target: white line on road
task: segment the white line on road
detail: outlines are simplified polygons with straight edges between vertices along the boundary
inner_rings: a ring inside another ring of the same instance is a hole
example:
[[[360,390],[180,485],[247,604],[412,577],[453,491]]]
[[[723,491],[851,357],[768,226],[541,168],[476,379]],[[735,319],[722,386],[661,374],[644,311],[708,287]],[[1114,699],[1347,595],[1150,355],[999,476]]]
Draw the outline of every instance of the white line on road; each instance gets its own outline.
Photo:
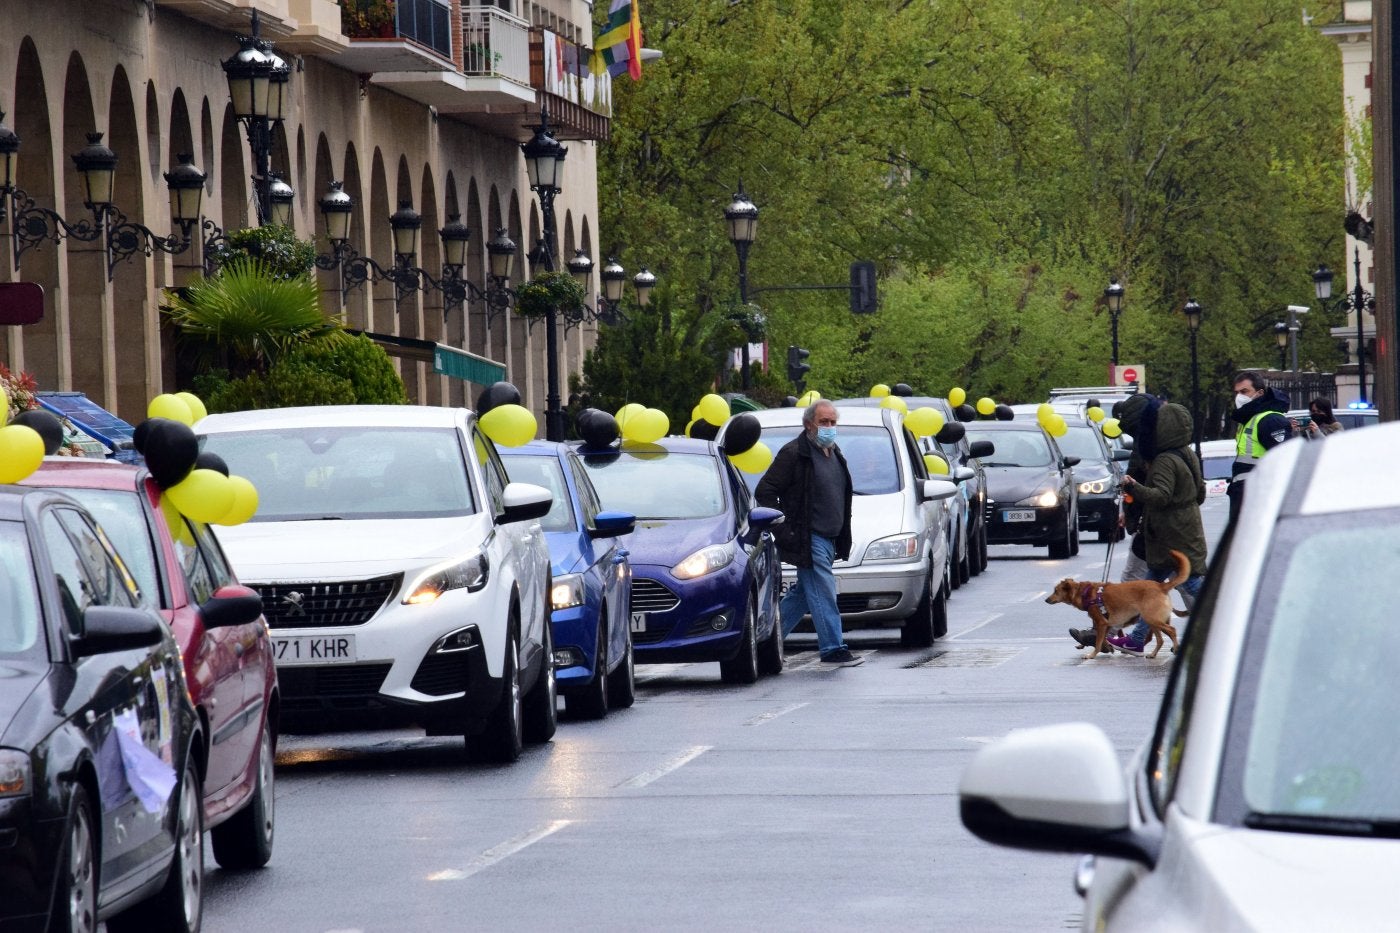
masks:
[[[1001,617],[1004,613],[994,613],[985,619],[969,628],[945,637],[945,641],[956,639],[973,631],[977,630]]]
[[[1018,600],[1018,602],[1027,603],[1037,600],[1046,595],[1048,591],[1040,591]]]
[[[465,879],[498,863],[571,824],[573,820],[555,820],[485,851],[472,860],[468,866],[462,869],[448,869],[432,873],[426,877],[430,881],[453,881]]]
[[[784,707],[780,709],[763,713],[745,722],[744,726],[755,726],[795,711],[808,705],[808,702],[801,702]]]
[[[708,751],[713,746],[704,745],[693,747],[672,759],[658,768],[643,772],[615,786],[622,789],[635,789],[643,787],[676,770]]]

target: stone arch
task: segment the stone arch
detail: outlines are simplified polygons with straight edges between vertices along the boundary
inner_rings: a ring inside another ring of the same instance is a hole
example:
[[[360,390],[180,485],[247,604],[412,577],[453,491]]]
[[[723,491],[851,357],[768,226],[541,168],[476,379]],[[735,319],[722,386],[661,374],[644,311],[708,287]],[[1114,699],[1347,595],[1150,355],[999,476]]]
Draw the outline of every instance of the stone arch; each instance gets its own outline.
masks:
[[[508,329],[510,344],[507,359],[511,368],[511,380],[522,393],[522,405],[533,410],[537,408],[536,399],[543,394],[537,391],[537,382],[531,345],[531,328],[522,316],[512,313]],[[525,218],[518,191],[512,189],[509,197],[506,223],[511,237],[518,244],[512,282],[514,287],[529,278],[532,273],[525,256],[538,240],[538,225],[532,210],[529,221],[529,238],[525,234]]]
[[[224,188],[223,184],[218,183],[221,175],[220,167],[217,161],[212,112],[209,100],[206,96],[201,102],[199,142],[200,164],[207,174],[205,195],[206,213],[209,212],[214,192]],[[223,224],[223,213],[219,214],[219,222]]]
[[[111,313],[103,313],[100,340],[102,395],[107,407],[132,422],[143,419],[149,399],[157,393],[159,365],[159,320],[157,303],[150,300],[153,285],[152,260],[139,253],[117,264],[111,273]],[[158,143],[154,156],[144,152],[146,138],[141,127],[143,121],[136,108],[136,93],[124,68],[118,65],[112,73],[108,111],[108,146],[119,154],[114,187],[114,204],[129,218],[147,218],[148,177],[142,168],[151,161],[159,163],[161,148]],[[168,232],[170,225],[168,211],[152,210],[148,226],[161,236]],[[83,367],[84,356],[75,353],[75,372]],[[167,263],[167,254],[156,252],[154,262]],[[106,277],[105,261],[99,271]]]
[[[68,370],[68,384],[59,387],[85,392],[96,402],[105,406],[114,403],[106,397],[104,337],[111,334],[111,309],[104,255],[100,242],[82,243],[69,240],[64,243],[68,294],[83,296],[83,300],[65,300],[59,295],[54,296],[56,306],[67,305],[68,319],[60,325],[58,337],[59,353],[66,357],[59,366]],[[91,218],[92,214],[84,202],[86,196],[80,179],[73,173],[70,156],[88,144],[87,135],[102,130],[106,144],[113,145],[106,126],[99,127],[89,75],[81,56],[75,53],[69,59],[63,87],[62,154],[64,164],[55,178],[63,201],[59,211],[69,222]],[[133,152],[128,146],[127,161]]]
[[[146,145],[151,183],[155,184],[163,180],[161,158],[163,152],[159,101],[154,81],[148,80],[145,89]],[[173,167],[172,163],[164,167],[167,169]]]
[[[252,209],[249,175],[249,165],[246,159],[241,128],[230,103],[223,111],[219,144],[220,157],[218,189],[220,193],[221,225],[226,232],[256,226],[256,212]]]
[[[382,265],[392,264],[394,253],[389,217],[397,205],[391,204],[388,174],[382,149],[376,146],[372,155],[368,197],[364,200],[369,227],[366,238],[362,241],[365,245],[364,253]],[[389,282],[367,283],[362,287],[371,300],[368,330],[379,333],[398,334],[394,284]]]
[[[365,201],[358,153],[352,141],[346,144],[342,175],[344,190],[354,198],[355,207],[350,226],[350,243],[354,249],[367,249],[367,207]],[[355,329],[372,330],[367,290],[362,288],[346,296],[344,302],[345,313],[347,325]]]
[[[297,198],[294,209],[294,226],[296,226],[295,215],[299,212],[308,222],[306,227],[314,235],[315,225],[315,204],[314,197],[318,196],[315,190],[308,191],[309,184],[307,170],[307,151],[304,127],[299,126],[296,135],[296,157],[295,180],[292,184]]]

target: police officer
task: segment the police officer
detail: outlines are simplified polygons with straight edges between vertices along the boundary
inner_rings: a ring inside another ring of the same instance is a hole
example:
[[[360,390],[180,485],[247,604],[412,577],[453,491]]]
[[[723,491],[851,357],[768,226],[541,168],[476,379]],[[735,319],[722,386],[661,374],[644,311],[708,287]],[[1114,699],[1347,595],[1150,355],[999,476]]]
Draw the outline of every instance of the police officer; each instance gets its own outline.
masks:
[[[1238,373],[1234,381],[1235,407],[1232,418],[1238,425],[1236,436],[1236,455],[1232,468],[1231,482],[1226,492],[1230,500],[1230,521],[1236,518],[1242,503],[1244,490],[1241,477],[1253,469],[1268,451],[1292,437],[1291,425],[1286,416],[1289,406],[1289,398],[1279,390],[1268,387],[1262,374],[1254,369]]]

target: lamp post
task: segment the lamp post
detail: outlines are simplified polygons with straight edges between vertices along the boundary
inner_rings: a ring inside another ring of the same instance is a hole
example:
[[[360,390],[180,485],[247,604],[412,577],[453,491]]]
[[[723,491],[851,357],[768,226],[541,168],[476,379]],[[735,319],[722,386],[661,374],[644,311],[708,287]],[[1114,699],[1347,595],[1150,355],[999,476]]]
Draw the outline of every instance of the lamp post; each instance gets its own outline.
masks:
[[[1201,418],[1197,342],[1198,332],[1203,315],[1203,310],[1200,304],[1193,298],[1188,297],[1183,309],[1188,324],[1191,365],[1193,439],[1198,461],[1200,457]]]
[[[556,237],[554,200],[559,191],[559,171],[568,151],[549,132],[546,110],[542,108],[540,125],[536,128],[533,138],[521,146],[531,187],[539,196],[542,213],[543,227],[540,257],[543,269],[553,272],[555,264]],[[546,435],[548,440],[558,442],[565,440],[564,414],[560,402],[559,354],[556,309],[551,306],[546,315],[547,390]]]
[[[259,38],[259,13],[254,9],[251,21],[251,35],[239,39],[241,49],[223,63],[235,117],[245,124],[247,138],[253,156],[255,200],[259,225],[274,223],[273,177],[270,167],[273,127],[284,119],[288,102],[288,88],[291,70],[288,64],[273,52],[272,44]],[[289,211],[281,216],[289,218]]]
[[[1118,319],[1121,312],[1125,289],[1118,281],[1117,277],[1111,277],[1109,285],[1105,288],[1104,293],[1111,319],[1111,365],[1116,368],[1119,363]]]
[[[755,239],[759,208],[747,197],[740,179],[738,190],[724,212],[728,227],[728,234],[737,251],[739,270],[738,275],[739,295],[741,305],[748,306],[747,261],[750,248]],[[751,388],[749,337],[745,332],[741,352],[741,385],[744,390]]]
[[[1282,370],[1286,368],[1286,354],[1290,336],[1290,330],[1289,325],[1285,322],[1279,321],[1272,326],[1279,351],[1279,369]]]
[[[1358,399],[1364,405],[1368,397],[1366,379],[1364,325],[1363,311],[1374,309],[1374,299],[1361,285],[1361,266],[1358,245],[1354,253],[1355,286],[1350,294],[1340,297],[1334,307],[1348,310],[1355,313],[1357,329]],[[1331,296],[1333,272],[1323,263],[1312,275],[1316,297],[1325,307]]]

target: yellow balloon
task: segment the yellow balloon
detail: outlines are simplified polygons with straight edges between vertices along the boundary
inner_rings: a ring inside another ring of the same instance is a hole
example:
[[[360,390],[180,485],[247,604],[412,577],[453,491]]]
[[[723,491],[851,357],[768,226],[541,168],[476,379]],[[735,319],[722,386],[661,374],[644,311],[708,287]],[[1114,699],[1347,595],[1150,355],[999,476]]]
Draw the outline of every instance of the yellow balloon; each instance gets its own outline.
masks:
[[[699,404],[693,407],[691,414],[691,423],[702,420],[702,416]]]
[[[907,404],[901,397],[892,395],[884,397],[881,401],[880,407],[895,410],[905,414],[908,410]]]
[[[944,426],[945,419],[941,412],[934,408],[926,406],[911,410],[906,417],[904,423],[914,435],[919,437],[936,435]]]
[[[770,448],[764,442],[760,441],[755,443],[753,447],[742,453],[729,456],[730,461],[742,472],[758,474],[765,471],[773,461],[774,456]]]
[[[816,401],[823,399],[821,395],[817,390],[809,390],[799,398],[797,407],[808,407]]]
[[[952,388],[947,397],[950,404],[955,408],[965,403],[967,395],[964,389],[959,387]]]
[[[685,437],[691,437],[691,430],[695,422],[694,418],[687,423],[683,432]]]
[[[505,404],[491,409],[478,420],[483,432],[496,444],[511,447],[524,445],[534,438],[538,428],[535,416],[527,409],[517,404]]]
[[[1038,421],[1046,418],[1055,413],[1053,406],[1048,403],[1040,403],[1036,408],[1036,415]]]
[[[625,440],[641,443],[652,443],[665,436],[669,428],[669,420],[665,413],[657,409],[644,408],[642,412],[632,414],[622,427],[622,435]]]
[[[168,494],[163,494],[161,498],[160,507],[173,540],[190,547],[194,547],[194,538],[185,518],[179,511]]]
[[[1068,431],[1068,425],[1064,418],[1057,414],[1052,417],[1050,424],[1046,425],[1046,429],[1052,436],[1059,437],[1064,436]]]
[[[0,428],[0,484],[15,483],[25,478],[38,469],[43,460],[45,449],[44,441],[37,431],[25,425],[11,425]]]
[[[164,418],[180,422],[188,426],[193,424],[195,419],[189,405],[185,401],[173,394],[160,394],[153,398],[148,404],[147,416],[151,418]]]
[[[191,471],[185,479],[167,490],[167,494],[180,513],[196,521],[210,523],[217,521],[230,511],[234,503],[235,489],[229,478],[215,470],[198,468]]]
[[[1037,416],[1037,420],[1040,425],[1048,429],[1054,422],[1055,419],[1061,417],[1055,411],[1051,410],[1046,412],[1038,412]]]
[[[698,405],[702,419],[717,427],[721,426],[731,414],[729,403],[721,396],[712,392],[702,397]]]
[[[189,407],[194,423],[207,416],[207,409],[201,400],[195,394],[188,392],[179,392],[174,395]]]
[[[1101,424],[1101,429],[1104,436],[1111,438],[1115,438],[1119,436],[1123,433],[1118,419],[1109,417],[1103,420]]]
[[[875,398],[883,398],[889,396],[891,391],[890,387],[885,384],[875,384],[870,391],[870,397]]]
[[[244,477],[236,475],[230,475],[229,480],[234,489],[234,503],[230,510],[215,523],[227,526],[239,525],[249,520],[255,514],[259,504],[258,492],[252,482]]]
[[[931,475],[946,475],[950,474],[950,468],[948,462],[941,455],[929,453],[923,457],[927,472]]]
[[[976,409],[978,413],[984,416],[990,416],[994,414],[996,406],[995,401],[989,397],[981,397],[976,404]]]
[[[1089,419],[1094,422],[1102,422],[1105,418],[1105,413],[1101,407],[1093,406],[1086,409],[1086,414]]]

